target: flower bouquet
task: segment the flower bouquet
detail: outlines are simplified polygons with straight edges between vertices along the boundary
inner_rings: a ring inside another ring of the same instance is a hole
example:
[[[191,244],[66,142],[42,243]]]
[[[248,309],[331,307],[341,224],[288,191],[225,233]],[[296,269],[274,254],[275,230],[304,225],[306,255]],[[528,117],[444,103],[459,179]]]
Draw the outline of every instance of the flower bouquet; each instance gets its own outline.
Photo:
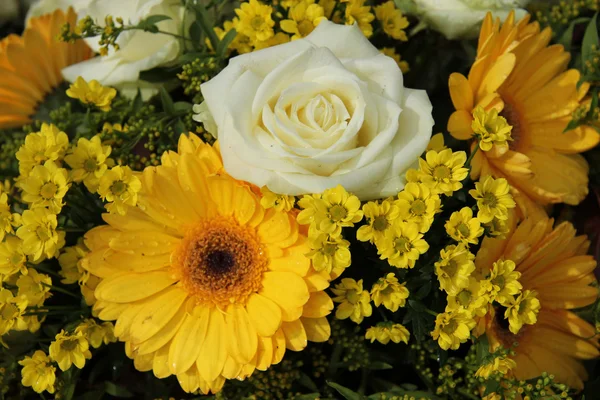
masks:
[[[598,1],[348,0],[41,0],[29,5],[9,0],[0,19],[0,89],[0,398],[5,399],[312,399],[597,399],[600,388],[600,309],[597,261],[600,251],[600,143]]]

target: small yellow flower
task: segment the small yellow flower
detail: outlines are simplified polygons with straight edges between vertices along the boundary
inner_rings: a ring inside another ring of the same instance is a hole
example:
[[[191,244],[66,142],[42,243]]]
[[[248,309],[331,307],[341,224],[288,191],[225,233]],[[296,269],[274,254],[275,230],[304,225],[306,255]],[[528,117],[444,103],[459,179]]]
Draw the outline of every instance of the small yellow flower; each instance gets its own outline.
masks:
[[[504,357],[495,357],[494,359],[478,368],[475,373],[475,377],[486,379],[490,378],[491,375],[496,374],[502,376],[507,374],[516,367],[516,362],[510,358]]]
[[[54,125],[42,124],[41,130],[27,135],[23,144],[16,153],[16,157],[19,162],[19,170],[22,178],[27,177],[34,166],[44,164],[47,160],[56,161],[60,161],[69,147],[69,141],[68,136]]]
[[[469,285],[461,289],[454,295],[448,295],[447,300],[446,312],[447,312],[459,309],[463,309],[471,313],[472,316],[477,317],[483,317],[487,312],[487,307],[490,301],[489,296],[485,294],[478,280],[471,276],[469,279]]]
[[[457,295],[461,289],[466,288],[469,284],[469,278],[471,274],[475,269],[475,265],[473,261],[475,256],[462,244],[448,246],[440,251],[441,260],[435,263],[435,271],[439,281],[441,289],[447,292],[448,295],[453,296]]]
[[[395,312],[401,307],[405,307],[406,300],[409,296],[409,290],[406,288],[405,283],[400,284],[394,273],[388,273],[385,277],[379,278],[377,282],[372,286],[371,293],[371,297],[374,304],[378,307],[382,304],[388,309],[393,312]]]
[[[481,106],[477,106],[473,112],[472,128],[475,135],[477,137],[480,149],[484,151],[490,151],[495,146],[497,146],[500,154],[505,153],[508,149],[508,141],[512,140],[511,134],[512,128],[504,117],[498,115],[498,112],[495,108],[487,112]]]
[[[420,233],[417,225],[413,223],[400,221],[396,223],[392,227],[379,242],[376,243],[381,259],[387,259],[390,265],[400,268],[413,268],[417,259],[429,249],[429,244],[423,239],[423,235]]]
[[[365,335],[365,339],[370,340],[372,344],[376,340],[382,344],[386,345],[390,340],[395,343],[405,342],[407,345],[410,338],[410,333],[403,325],[388,322],[384,323],[380,323],[376,326],[368,328]]]
[[[64,284],[73,284],[79,282],[80,285],[84,284],[89,277],[89,272],[82,268],[80,260],[89,252],[82,239],[79,239],[77,245],[63,248],[59,257],[58,260],[61,270],[59,273],[64,279],[60,280]]]
[[[20,296],[14,296],[10,290],[2,288],[0,288],[0,336],[2,336],[12,329],[22,330],[26,329],[26,323],[23,316],[28,305],[27,298]],[[0,343],[3,343],[0,338]]]
[[[402,73],[405,74],[410,71],[410,68],[408,62],[404,60],[401,60],[401,56],[397,53],[396,52],[394,48],[389,47],[385,47],[381,49],[380,48],[380,52],[385,55],[395,60]]]
[[[332,298],[334,302],[341,303],[336,310],[336,318],[341,319],[349,318],[354,322],[359,324],[363,321],[364,317],[368,317],[372,315],[372,310],[369,293],[367,290],[363,290],[363,280],[356,281],[350,278],[343,278],[341,283],[337,284],[332,290],[337,297]]]
[[[365,6],[365,0],[349,0],[346,5],[345,14],[345,25],[352,25],[356,22],[362,31],[364,35],[368,38],[373,35],[373,29],[371,23],[376,17],[371,13],[371,6]]]
[[[487,235],[500,239],[504,239],[506,234],[510,231],[508,224],[506,220],[501,220],[494,218],[489,223],[484,224],[484,228]]]
[[[253,46],[254,44],[254,50],[258,50],[278,45],[290,42],[290,36],[285,33],[281,32],[277,32],[274,36],[269,39],[265,41],[254,41]]]
[[[521,283],[517,280],[521,277],[521,272],[515,271],[516,265],[512,260],[500,260],[495,262],[489,276],[486,280],[482,282],[482,286],[489,295],[492,301],[495,301],[504,306],[507,307],[512,304],[513,299],[512,296],[518,294],[522,287]]]
[[[441,211],[441,201],[439,195],[433,194],[427,186],[421,183],[408,182],[405,186],[404,190],[398,193],[398,199],[394,204],[399,208],[399,218],[405,221],[417,224],[420,232],[424,233],[428,231],[434,219],[434,215]]]
[[[55,376],[56,368],[52,365],[52,361],[42,350],[36,350],[31,357],[27,356],[18,362],[23,367],[21,372],[22,378],[21,382],[23,386],[32,388],[37,393],[47,392],[53,395],[55,388],[56,374]]]
[[[58,223],[56,214],[51,213],[48,209],[39,207],[31,210],[25,210],[22,215],[22,225],[16,232],[17,236],[23,240],[23,252],[30,257],[32,262],[39,262],[46,258],[52,258],[57,256],[60,249],[65,245],[65,232],[56,230]]]
[[[501,220],[508,220],[508,209],[514,208],[516,204],[510,192],[510,187],[507,180],[503,178],[495,179],[489,175],[484,177],[479,181],[475,183],[475,189],[470,190],[469,193],[477,202],[478,210],[477,218],[483,223],[489,223],[495,218]]]
[[[66,169],[58,167],[54,161],[48,160],[42,165],[38,165],[33,168],[28,177],[23,180],[19,185],[23,191],[22,198],[25,202],[30,203],[30,207],[46,207],[50,212],[58,214],[61,211],[63,204],[62,200],[68,191],[70,186],[68,172]]]
[[[30,306],[41,306],[47,298],[50,297],[50,289],[52,281],[49,275],[37,272],[34,268],[29,268],[26,274],[21,275],[16,282],[16,286],[18,287],[18,296],[21,296],[25,298]]]
[[[312,259],[313,266],[316,271],[320,271],[324,270],[329,274],[335,270],[337,275],[351,264],[351,254],[349,248],[350,243],[346,240],[340,237],[332,237],[322,233],[315,238],[310,240],[310,246],[313,250],[305,255]]]
[[[468,207],[464,207],[460,210],[451,214],[450,219],[446,222],[445,227],[446,231],[450,237],[458,242],[466,245],[471,244],[478,244],[478,238],[483,234],[484,230],[481,226],[481,222],[476,218],[474,218],[472,209]]]
[[[86,319],[75,328],[75,333],[81,333],[93,348],[99,348],[102,344],[106,344],[116,342],[116,338],[114,334],[114,327],[112,323],[106,322],[99,324],[93,319]]]
[[[291,210],[294,206],[295,202],[295,196],[281,195],[270,191],[266,186],[261,188],[262,197],[260,202],[262,206],[266,209],[273,208],[278,211],[282,211],[286,212]]]
[[[375,7],[375,13],[378,20],[380,21],[385,33],[391,37],[398,40],[407,41],[408,39],[404,29],[408,27],[409,23],[407,19],[400,10],[396,9],[394,2],[390,0],[380,5]]]
[[[50,358],[56,362],[62,371],[66,371],[74,364],[77,368],[82,369],[85,364],[85,360],[91,358],[91,353],[89,350],[89,344],[82,332],[75,332],[70,334],[63,330],[55,336],[55,340],[49,345],[49,352]]]
[[[337,3],[337,1],[335,0],[319,0],[319,5],[323,7],[324,11],[324,15],[326,18],[331,20],[336,23],[340,23],[339,12],[337,12],[336,11],[337,17],[334,18],[333,14],[333,10],[334,10]]]
[[[139,178],[133,174],[132,170],[127,166],[116,166],[104,173],[99,182],[98,193],[104,201],[110,202],[105,206],[110,213],[116,213],[122,215],[126,215],[127,207],[136,205],[139,191],[141,190],[141,182]]]
[[[8,203],[8,197],[7,193],[2,193],[0,190],[0,242],[3,241],[6,234],[14,234],[14,228],[19,226],[21,221],[20,218],[20,214],[12,213],[10,206]]]
[[[27,259],[22,247],[22,240],[14,236],[8,236],[4,241],[0,243],[0,272],[1,280],[5,280],[10,277],[18,273],[23,274],[27,274],[26,263]]]
[[[462,188],[462,181],[467,177],[469,169],[463,167],[466,161],[466,153],[463,151],[453,153],[451,149],[446,149],[439,152],[431,150],[426,153],[425,158],[418,159],[420,168],[419,175],[420,180],[430,188],[433,193],[442,193],[449,196],[454,192]]]
[[[80,75],[72,85],[67,89],[66,94],[71,98],[78,99],[84,104],[92,104],[102,111],[107,112],[111,110],[111,103],[117,93],[116,89],[105,87],[96,80],[91,80],[88,84]]]
[[[434,331],[431,332],[433,339],[438,341],[439,346],[444,350],[455,350],[459,348],[460,344],[466,342],[470,336],[470,331],[474,328],[476,324],[472,316],[468,311],[462,309],[458,309],[449,312],[437,314]]]
[[[447,148],[445,145],[443,133],[438,133],[434,135],[433,135],[430,140],[426,149],[426,151],[435,150],[433,151],[439,152],[438,153]]]
[[[271,17],[273,11],[272,7],[264,4],[256,0],[249,0],[249,2],[243,2],[238,9],[235,9],[235,13],[239,18],[236,28],[237,31],[247,36],[253,41],[265,41],[274,36],[273,26],[276,24]]]
[[[107,170],[114,162],[108,158],[112,150],[110,146],[103,146],[99,136],[97,135],[89,140],[85,138],[79,138],[77,145],[72,151],[72,153],[65,156],[65,161],[71,168],[71,177],[74,182],[83,182],[86,187],[90,192],[95,193],[99,185],[99,180]]]
[[[288,33],[293,34],[291,41],[305,37],[312,32],[319,23],[327,19],[324,15],[324,10],[322,6],[315,4],[314,0],[303,0],[289,8],[288,14],[288,19],[283,20],[280,22],[280,26],[283,31]]]
[[[239,18],[234,18],[230,21],[225,21],[223,24],[223,28],[215,27],[214,29],[217,36],[221,41],[227,33],[233,29],[236,29],[237,33],[236,36],[230,44],[229,49],[237,51],[240,54],[248,53],[253,50],[253,46],[252,41],[247,35],[241,34],[237,28],[239,22]],[[207,42],[210,46],[210,40],[209,42],[207,38]]]
[[[369,241],[374,242],[380,240],[390,228],[399,215],[398,207],[390,200],[384,200],[380,203],[371,201],[363,205],[362,209],[365,217],[368,221],[368,224],[361,226],[357,231],[357,239],[364,242]]]
[[[509,320],[509,330],[516,335],[524,324],[534,325],[537,321],[537,316],[541,308],[540,301],[537,299],[535,291],[525,290],[516,298],[511,299],[506,306],[507,308],[504,316]]]

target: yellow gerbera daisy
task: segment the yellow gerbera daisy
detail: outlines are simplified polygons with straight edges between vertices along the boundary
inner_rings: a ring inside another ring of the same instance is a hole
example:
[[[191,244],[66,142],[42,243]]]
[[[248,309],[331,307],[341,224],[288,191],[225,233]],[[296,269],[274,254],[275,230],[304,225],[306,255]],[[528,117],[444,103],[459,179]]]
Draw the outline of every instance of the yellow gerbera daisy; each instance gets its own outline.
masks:
[[[136,207],[131,207],[126,215],[103,214],[108,225],[95,228],[85,235],[85,242],[90,252],[82,261],[82,266],[102,280],[95,290],[94,312],[103,320],[116,320],[115,336],[126,343],[126,352],[138,370],[153,371],[159,379],[175,374],[185,392],[218,392],[226,379],[244,379],[256,369],[263,370],[281,361],[286,349],[300,352],[310,341],[326,341],[331,331],[326,318],[334,304],[323,290],[329,286],[330,276],[324,271],[316,272],[305,255],[310,249],[306,235],[296,221],[295,212],[288,213],[261,207],[259,192],[225,174],[218,149],[202,142],[196,135],[180,136],[178,153],[169,152],[162,155],[162,166],[146,168],[141,176],[142,186]]]
[[[511,332],[502,307],[488,314],[486,331],[492,350],[499,345],[509,349],[516,341],[519,345],[513,348],[516,354],[512,357],[518,365],[512,370],[517,379],[529,379],[539,376],[543,372],[554,374],[559,381],[577,389],[583,389],[583,380],[587,379],[587,372],[579,360],[600,357],[598,339],[595,328],[569,310],[593,304],[598,295],[593,272],[597,265],[592,256],[586,255],[590,243],[585,236],[577,236],[574,228],[569,222],[564,222],[553,228],[553,220],[546,218],[537,221],[527,219],[517,225],[514,218],[510,219],[510,232],[505,239],[485,238],[475,260],[476,267],[483,273],[490,270],[495,262],[502,259],[512,259],[516,265],[516,271],[521,274],[519,281],[525,290],[536,291],[541,308],[534,325],[524,325],[516,336]]]
[[[481,28],[476,59],[467,78],[456,72],[449,77],[450,94],[456,110],[449,119],[448,130],[456,139],[471,140],[474,133],[472,128],[473,110],[479,106],[486,110],[496,109],[512,128],[512,140],[508,147],[495,145],[490,151],[480,151],[474,156],[471,174],[473,178],[488,175],[506,178],[513,189],[517,202],[524,213],[534,213],[539,217],[543,217],[541,205],[563,202],[577,205],[587,194],[588,166],[583,157],[577,154],[595,147],[600,141],[600,135],[593,127],[583,126],[563,133],[572,117],[572,113],[580,106],[589,86],[586,82],[577,89],[581,74],[575,69],[567,70],[571,55],[560,45],[548,45],[552,37],[551,28],[540,30],[538,22],[529,23],[529,15],[516,23],[512,11],[502,26],[498,20],[494,21],[491,14],[487,15]]]
[[[58,9],[52,13],[29,20],[28,25],[22,36],[10,35],[0,41],[0,129],[22,126],[31,122],[31,118],[35,113],[38,105],[63,81],[61,70],[69,65],[78,63],[92,57],[92,52],[82,39],[73,43],[59,42],[57,38],[63,25],[69,23],[74,26],[78,15],[70,8],[66,13]]]

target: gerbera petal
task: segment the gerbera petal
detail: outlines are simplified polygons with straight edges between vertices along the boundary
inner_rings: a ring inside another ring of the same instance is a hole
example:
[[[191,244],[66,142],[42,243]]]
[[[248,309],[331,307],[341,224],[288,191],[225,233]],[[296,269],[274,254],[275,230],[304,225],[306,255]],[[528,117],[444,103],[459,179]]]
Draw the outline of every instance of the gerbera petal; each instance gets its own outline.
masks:
[[[317,318],[324,317],[330,314],[334,307],[331,299],[326,293],[321,291],[312,294],[307,302],[304,306],[302,314],[303,317],[312,318]]]
[[[271,337],[280,326],[282,315],[281,308],[274,302],[266,297],[259,294],[254,294],[249,299],[246,307],[249,317],[260,336],[267,337]]]
[[[450,95],[454,106],[456,110],[465,110],[469,111],[473,109],[473,94],[472,89],[467,79],[464,75],[457,73],[452,73],[449,78],[449,85]]]
[[[225,319],[220,310],[213,308],[210,312],[206,335],[199,354],[196,360],[196,366],[201,377],[208,381],[213,381],[220,375],[224,367],[227,357],[227,347],[223,333],[226,329],[225,324]]]
[[[473,120],[472,115],[468,112],[464,110],[458,110],[451,114],[450,119],[449,117],[447,128],[452,136],[459,140],[467,140],[472,138],[474,134],[471,125]]]
[[[206,336],[209,320],[210,309],[199,306],[192,314],[187,314],[181,327],[173,339],[170,347],[168,361],[170,369],[173,374],[179,375],[191,369],[196,370],[194,365],[200,353]]]
[[[99,299],[119,303],[125,303],[143,299],[161,291],[171,285],[175,282],[168,271],[153,271],[142,274],[132,273],[123,273],[103,280],[96,289],[95,296]],[[135,291],[130,289],[135,287]]]
[[[169,343],[180,328],[184,320],[185,314],[186,314],[185,307],[179,307],[177,313],[154,335],[139,345],[136,351],[140,354],[148,354],[157,351],[164,346]]]
[[[235,360],[242,364],[246,364],[255,356],[257,349],[257,333],[244,306],[232,304],[227,308],[226,315],[226,329],[225,331],[229,354]]]
[[[309,300],[309,293],[306,284],[302,278],[295,274],[289,272],[273,271],[264,272],[263,281],[263,287],[259,293],[273,301],[281,307],[284,314],[287,312],[292,312],[296,309],[303,306]]]
[[[301,321],[296,319],[295,321],[285,322],[282,325],[282,330],[285,336],[285,340],[287,349],[294,351],[301,351],[306,347],[307,343],[307,337],[306,332]]]
[[[166,378],[171,375],[168,361],[168,357],[170,346],[170,342],[169,342],[154,353],[153,364],[152,368],[155,376],[160,379]]]
[[[273,341],[271,337],[265,337],[259,336],[258,348],[257,355],[256,365],[256,369],[264,371],[271,365],[273,358]]]
[[[331,328],[328,322],[326,317],[316,318],[306,318],[302,317],[301,321],[304,327],[307,337],[307,339],[313,342],[324,342],[328,340],[331,334]]]
[[[285,335],[282,328],[279,328],[276,332],[272,337],[273,349],[273,357],[272,364],[278,364],[282,360],[286,350],[286,340]]]

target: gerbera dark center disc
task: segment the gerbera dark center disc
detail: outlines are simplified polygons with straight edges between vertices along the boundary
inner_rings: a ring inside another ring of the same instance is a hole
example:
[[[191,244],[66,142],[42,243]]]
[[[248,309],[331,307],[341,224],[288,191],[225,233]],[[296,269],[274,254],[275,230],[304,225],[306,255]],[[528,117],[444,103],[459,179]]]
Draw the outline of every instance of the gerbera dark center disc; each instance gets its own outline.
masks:
[[[217,250],[209,253],[206,257],[206,265],[208,269],[212,272],[216,274],[223,274],[229,272],[234,268],[235,264],[235,259],[233,255],[230,251]]]

